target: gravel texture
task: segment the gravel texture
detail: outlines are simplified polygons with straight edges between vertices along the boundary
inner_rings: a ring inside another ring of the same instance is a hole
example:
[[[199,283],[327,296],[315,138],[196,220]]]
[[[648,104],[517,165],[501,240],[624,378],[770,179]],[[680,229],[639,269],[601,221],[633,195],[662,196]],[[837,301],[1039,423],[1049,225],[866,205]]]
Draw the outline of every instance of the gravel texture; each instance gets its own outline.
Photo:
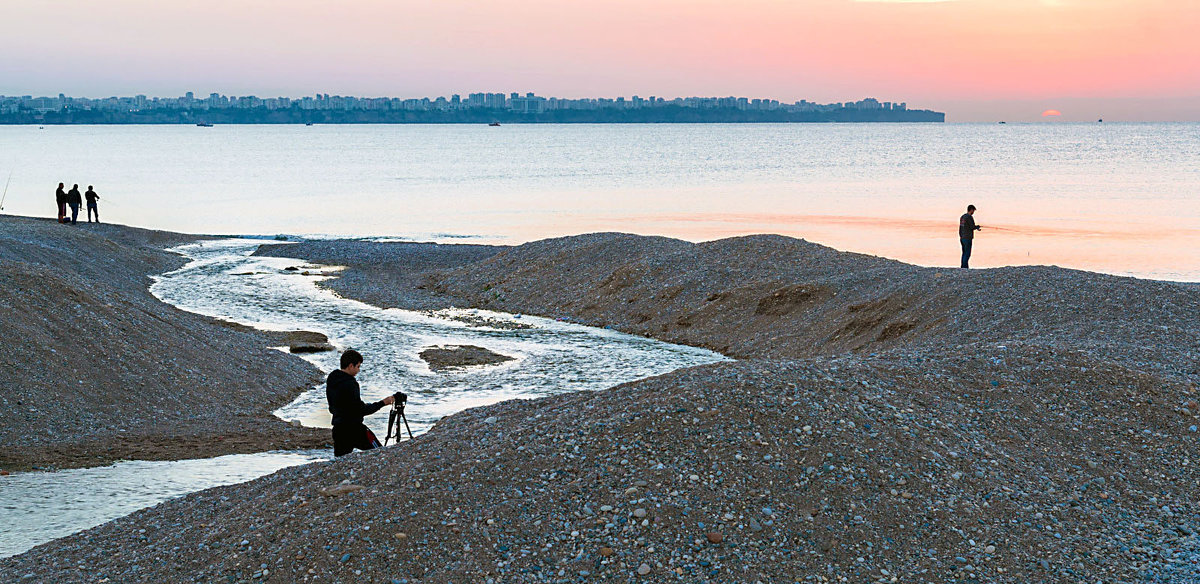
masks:
[[[266,347],[279,341],[251,330],[180,311],[155,299],[148,291],[149,276],[177,268],[184,260],[161,249],[197,239],[189,236],[103,224],[64,226],[52,221],[0,216],[0,338],[6,339],[0,349],[0,470],[101,465],[119,459],[173,459],[323,445],[328,432],[292,428],[270,413],[318,381],[318,372],[307,363]]]
[[[1195,582],[1200,576],[1197,450],[1200,289],[1040,266],[969,271],[920,268],[774,236],[745,237],[700,244],[616,234],[599,234],[538,242],[500,251],[474,263],[406,274],[385,284],[360,272],[361,242],[301,243],[304,260],[343,264],[364,289],[343,289],[346,295],[390,297],[388,305],[436,309],[447,305],[476,306],[576,320],[724,350],[744,360],[691,368],[601,391],[495,404],[446,417],[427,434],[391,448],[285,470],[252,482],[195,493],[0,562],[0,579],[41,581],[506,582]],[[380,248],[378,254],[403,256],[404,247]]]

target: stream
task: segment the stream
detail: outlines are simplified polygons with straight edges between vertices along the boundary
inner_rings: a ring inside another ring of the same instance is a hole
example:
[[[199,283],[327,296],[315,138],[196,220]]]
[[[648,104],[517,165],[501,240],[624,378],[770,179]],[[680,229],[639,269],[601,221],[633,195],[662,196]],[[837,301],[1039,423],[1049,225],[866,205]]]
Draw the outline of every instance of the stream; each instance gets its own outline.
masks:
[[[327,335],[337,351],[299,355],[325,372],[335,369],[341,349],[356,348],[366,358],[359,377],[364,401],[374,401],[399,390],[408,394],[407,418],[417,436],[445,416],[466,409],[510,399],[529,399],[572,391],[600,389],[682,368],[726,359],[710,351],[549,319],[476,310],[452,309],[427,313],[381,308],[338,296],[318,284],[337,273],[334,267],[312,265],[297,259],[252,256],[262,240],[234,239],[189,244],[174,249],[190,259],[184,267],[157,277],[150,290],[155,296],[182,309],[266,330],[319,332]],[[273,452],[165,462],[123,461],[109,466],[48,472],[17,473],[0,479],[0,558],[18,554],[39,544],[89,528],[174,497],[207,488],[251,480],[286,467],[331,458],[330,451]],[[478,346],[512,358],[504,363],[434,371],[417,355],[425,348],[449,344]],[[275,412],[279,417],[315,427],[330,427],[323,383]],[[365,420],[380,437],[386,434],[387,408]]]

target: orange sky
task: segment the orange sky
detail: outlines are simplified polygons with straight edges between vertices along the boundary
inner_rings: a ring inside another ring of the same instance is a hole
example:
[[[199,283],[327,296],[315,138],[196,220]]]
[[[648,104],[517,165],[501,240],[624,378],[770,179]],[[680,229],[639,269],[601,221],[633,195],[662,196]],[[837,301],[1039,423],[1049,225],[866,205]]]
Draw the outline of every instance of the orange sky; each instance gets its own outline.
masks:
[[[1200,119],[1200,98],[1200,0],[952,0],[940,2],[825,0],[587,0],[434,1],[358,0],[353,2],[222,0],[43,0],[0,3],[5,32],[0,39],[0,94],[176,95],[186,91],[293,96],[321,92],[367,95],[423,96],[476,91],[529,91],[566,97],[605,95],[737,95],[839,101],[871,96],[949,111],[951,119],[987,119],[1008,108],[1036,119],[1045,108],[1062,109],[1065,119],[1091,117],[1091,109],[1116,108],[1129,118]],[[1055,100],[1075,100],[1075,111]]]

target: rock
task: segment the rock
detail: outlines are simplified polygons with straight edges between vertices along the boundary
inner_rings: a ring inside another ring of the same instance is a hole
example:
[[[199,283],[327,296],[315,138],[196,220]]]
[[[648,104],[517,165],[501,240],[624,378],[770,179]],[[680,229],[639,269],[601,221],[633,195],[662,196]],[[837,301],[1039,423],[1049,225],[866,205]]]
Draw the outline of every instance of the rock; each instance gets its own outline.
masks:
[[[646,563],[642,563],[637,570],[637,574],[644,576],[649,574],[652,570],[650,566]]]
[[[485,348],[472,345],[446,345],[426,348],[419,353],[419,357],[428,363],[431,369],[435,371],[441,371],[453,368],[495,364],[513,360],[515,358],[496,353]]]
[[[401,542],[406,542],[409,536],[403,532],[398,532],[394,534],[395,539]]]
[[[359,485],[349,484],[339,484],[333,486],[325,487],[318,490],[319,493],[323,495],[333,497],[355,492],[362,490],[364,487]]]
[[[336,348],[328,342],[327,336],[321,333],[310,331],[292,331],[282,335],[282,341],[287,344],[291,353],[295,354],[333,351]]]
[[[642,508],[637,508],[633,513],[634,517],[641,519],[646,517],[647,513],[646,509]]]
[[[309,353],[327,352],[336,350],[334,346],[328,343],[297,343],[289,346],[289,351],[294,354]]]
[[[723,537],[721,533],[715,532],[708,532],[706,535],[707,539],[710,543],[717,544],[721,543],[723,541]]]
[[[601,547],[599,552],[602,557],[609,557],[614,554],[614,550],[609,547]]]
[[[754,519],[750,519],[749,524],[750,531],[759,532],[763,530],[762,526],[758,521]]]

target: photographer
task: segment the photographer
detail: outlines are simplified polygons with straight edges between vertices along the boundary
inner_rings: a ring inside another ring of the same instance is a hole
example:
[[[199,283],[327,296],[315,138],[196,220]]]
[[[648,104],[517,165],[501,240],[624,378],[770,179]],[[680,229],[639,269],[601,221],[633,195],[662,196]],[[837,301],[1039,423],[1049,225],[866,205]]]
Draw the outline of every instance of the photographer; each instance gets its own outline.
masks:
[[[355,378],[361,369],[363,358],[361,354],[354,350],[347,350],[341,356],[340,362],[341,368],[330,373],[327,379],[327,398],[332,418],[332,432],[334,443],[334,454],[338,457],[348,454],[355,449],[367,450],[379,447],[380,443],[372,432],[363,422],[364,417],[376,412],[384,406],[393,404],[398,397],[402,402],[407,397],[401,392],[370,404],[363,403],[360,396],[360,387]]]

